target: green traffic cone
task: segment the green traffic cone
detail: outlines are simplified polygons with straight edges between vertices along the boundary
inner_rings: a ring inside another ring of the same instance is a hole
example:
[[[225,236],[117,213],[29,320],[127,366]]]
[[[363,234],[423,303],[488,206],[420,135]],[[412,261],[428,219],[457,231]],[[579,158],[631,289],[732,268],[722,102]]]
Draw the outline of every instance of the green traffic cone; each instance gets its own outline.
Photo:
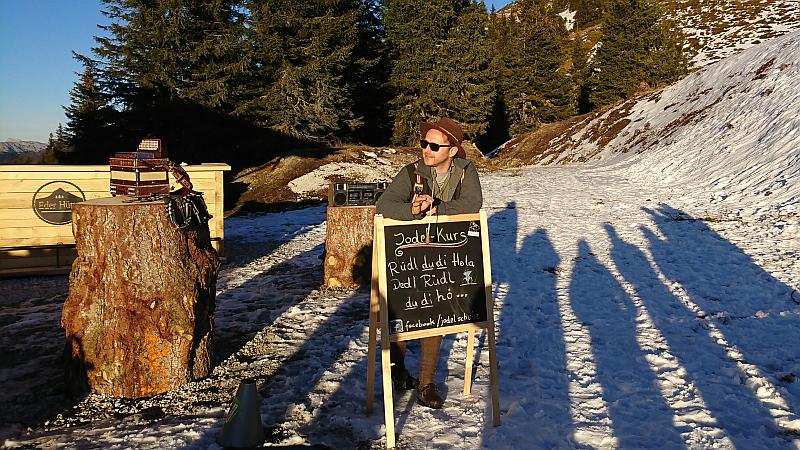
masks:
[[[261,446],[265,439],[260,412],[261,399],[257,391],[255,381],[242,381],[239,386],[228,410],[222,430],[217,441],[224,448],[248,448]]]

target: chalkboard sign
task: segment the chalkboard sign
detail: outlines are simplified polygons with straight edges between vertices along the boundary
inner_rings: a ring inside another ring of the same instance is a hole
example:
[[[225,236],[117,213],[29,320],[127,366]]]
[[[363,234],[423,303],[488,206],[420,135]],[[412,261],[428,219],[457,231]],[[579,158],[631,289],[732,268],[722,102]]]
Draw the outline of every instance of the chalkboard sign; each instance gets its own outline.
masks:
[[[496,354],[488,231],[485,211],[479,213],[453,216],[435,216],[415,221],[401,221],[385,219],[380,215],[375,216],[374,228],[371,294],[370,298],[368,362],[366,386],[366,412],[372,411],[375,383],[375,359],[377,347],[377,334],[380,329],[381,360],[384,410],[388,448],[393,448],[395,443],[390,351],[390,343],[446,334],[467,332],[466,360],[464,364],[464,395],[470,395],[475,338],[475,332],[485,328],[489,352],[492,422],[495,427],[500,425],[498,378]]]
[[[441,222],[431,220],[420,223],[385,225],[383,231],[385,242],[385,269],[387,285],[388,323],[389,332],[393,334],[472,323],[481,323],[487,320],[487,308],[483,261],[482,232],[480,221],[476,220]]]

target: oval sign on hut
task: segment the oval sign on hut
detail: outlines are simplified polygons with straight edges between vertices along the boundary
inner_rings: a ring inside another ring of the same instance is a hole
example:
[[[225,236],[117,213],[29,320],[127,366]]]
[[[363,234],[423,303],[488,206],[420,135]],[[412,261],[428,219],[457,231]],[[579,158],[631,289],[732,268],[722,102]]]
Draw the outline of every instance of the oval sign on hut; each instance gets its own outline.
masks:
[[[73,203],[85,201],[85,195],[79,187],[72,183],[65,181],[52,181],[43,185],[35,192],[32,202],[32,206],[35,213],[40,219],[47,223],[54,225],[63,225],[72,222],[72,212],[71,207]]]

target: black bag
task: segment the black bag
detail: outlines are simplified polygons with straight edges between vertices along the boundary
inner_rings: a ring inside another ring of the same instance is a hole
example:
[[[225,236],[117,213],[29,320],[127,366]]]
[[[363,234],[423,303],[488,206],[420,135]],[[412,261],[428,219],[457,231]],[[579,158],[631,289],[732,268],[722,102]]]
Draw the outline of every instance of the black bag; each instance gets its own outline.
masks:
[[[164,201],[167,207],[167,211],[171,221],[179,230],[184,231],[195,228],[209,221],[213,216],[209,214],[201,192],[191,191],[185,194],[181,193],[174,193],[164,196]]]

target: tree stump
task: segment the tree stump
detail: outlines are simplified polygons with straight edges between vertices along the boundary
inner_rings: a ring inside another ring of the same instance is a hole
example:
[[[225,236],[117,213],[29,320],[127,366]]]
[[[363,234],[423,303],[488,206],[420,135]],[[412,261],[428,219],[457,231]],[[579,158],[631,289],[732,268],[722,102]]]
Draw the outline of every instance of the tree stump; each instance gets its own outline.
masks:
[[[340,207],[327,207],[326,254],[324,262],[324,286],[331,288],[352,288],[368,284],[371,279],[371,261],[374,224],[375,206],[342,206]]]
[[[179,231],[171,222],[162,201],[136,202],[126,196],[93,200],[73,204],[73,228],[78,256],[73,265],[69,280],[69,293],[64,305],[61,322],[66,332],[67,382],[72,391],[89,388],[92,392],[127,398],[145,397],[162,393],[209,374],[212,359],[210,346],[219,259],[211,243],[207,224],[188,231]]]

